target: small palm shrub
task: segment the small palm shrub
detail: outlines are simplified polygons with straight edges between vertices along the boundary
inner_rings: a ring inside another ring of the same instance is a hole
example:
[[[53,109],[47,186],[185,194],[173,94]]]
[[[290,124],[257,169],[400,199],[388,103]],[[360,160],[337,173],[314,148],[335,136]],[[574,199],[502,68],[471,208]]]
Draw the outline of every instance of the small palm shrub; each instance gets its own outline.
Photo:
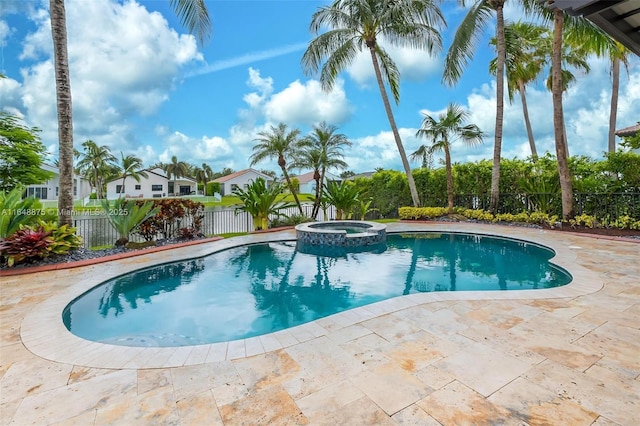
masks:
[[[281,184],[277,183],[267,186],[264,179],[258,178],[247,186],[246,190],[238,188],[234,191],[234,195],[238,197],[243,205],[235,209],[236,214],[241,211],[249,213],[253,219],[254,230],[264,229],[268,229],[269,219],[270,215],[278,217],[286,216],[280,210],[294,206],[295,204],[282,201],[283,199],[282,192],[283,188]]]
[[[350,182],[344,181],[339,184],[337,182],[331,181],[325,185],[325,194],[326,200],[336,208],[336,219],[341,220],[346,213],[348,220],[351,216],[350,212],[359,204],[359,190],[355,185]]]
[[[101,203],[109,222],[119,235],[119,237],[115,244],[117,246],[125,245],[129,240],[131,234],[142,222],[158,213],[159,209],[153,207],[153,202],[148,201],[139,205],[133,200],[127,200],[123,198],[115,199],[112,205],[108,200],[102,200]]]

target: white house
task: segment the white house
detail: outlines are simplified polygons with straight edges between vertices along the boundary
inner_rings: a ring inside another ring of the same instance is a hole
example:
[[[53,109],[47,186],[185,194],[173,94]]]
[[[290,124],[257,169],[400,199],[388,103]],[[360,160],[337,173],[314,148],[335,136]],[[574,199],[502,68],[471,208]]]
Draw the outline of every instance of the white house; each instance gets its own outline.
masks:
[[[220,183],[221,189],[221,195],[232,195],[234,190],[237,188],[246,189],[250,183],[254,182],[256,179],[261,178],[265,180],[268,186],[275,180],[270,176],[251,168],[243,170],[212,180],[215,182]]]
[[[25,189],[26,196],[33,196],[38,199],[45,200],[57,201],[59,193],[59,170],[57,167],[43,163],[40,168],[53,173],[53,177],[47,181],[42,183],[28,185]],[[82,199],[89,195],[91,191],[91,187],[88,181],[78,176],[74,176],[74,187],[73,191],[74,199]]]
[[[107,182],[107,199],[113,199],[121,197],[130,198],[160,198],[172,195],[188,195],[196,193],[197,185],[196,181],[192,179],[184,177],[170,180],[165,172],[160,168],[145,170],[147,177],[141,177],[139,183],[133,177],[127,177],[124,181],[120,178]]]
[[[311,194],[315,194],[316,188],[316,182],[313,177],[315,172],[311,171],[311,172],[306,173],[296,176],[299,182],[299,193]],[[340,183],[343,179],[338,176],[333,174],[329,172],[326,172],[324,182],[326,184],[331,181],[334,181]]]

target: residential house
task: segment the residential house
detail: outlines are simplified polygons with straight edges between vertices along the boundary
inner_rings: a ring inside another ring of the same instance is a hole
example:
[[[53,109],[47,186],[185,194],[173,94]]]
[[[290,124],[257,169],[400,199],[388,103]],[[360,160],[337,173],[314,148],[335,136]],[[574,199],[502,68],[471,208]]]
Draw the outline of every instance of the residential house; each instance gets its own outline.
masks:
[[[265,180],[268,186],[275,180],[270,176],[265,174],[254,169],[249,168],[212,180],[215,182],[220,183],[220,191],[221,195],[232,195],[234,190],[237,188],[246,189],[250,183],[254,182],[256,179],[261,178]]]
[[[45,200],[57,201],[59,193],[59,169],[55,166],[43,163],[40,168],[54,174],[48,181],[37,184],[33,184],[26,186],[25,191],[26,196],[33,196],[38,199]],[[83,199],[91,193],[91,187],[88,181],[78,176],[74,176],[74,187],[73,191],[74,199]]]
[[[107,182],[107,199],[113,199],[121,197],[130,198],[159,198],[176,195],[185,195],[196,194],[197,188],[197,184],[195,180],[184,177],[174,179],[170,179],[161,167],[145,170],[147,177],[141,177],[139,183],[133,177],[127,177],[123,184],[123,179],[120,178]]]
[[[299,193],[308,194],[315,194],[316,188],[316,182],[314,179],[314,172],[312,171],[294,177],[299,180]],[[331,181],[334,181],[340,183],[343,179],[338,176],[333,174],[329,172],[325,172],[325,178],[324,183],[326,184]]]

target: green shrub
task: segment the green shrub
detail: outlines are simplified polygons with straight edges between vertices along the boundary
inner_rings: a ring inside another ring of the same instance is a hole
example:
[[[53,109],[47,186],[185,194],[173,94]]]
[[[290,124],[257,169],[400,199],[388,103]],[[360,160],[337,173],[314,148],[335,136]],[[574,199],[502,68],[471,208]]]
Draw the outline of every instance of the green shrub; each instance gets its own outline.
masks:
[[[407,220],[416,220],[431,219],[443,216],[447,214],[447,209],[443,207],[400,207],[398,211],[400,219]]]
[[[214,196],[215,193],[220,193],[221,191],[221,184],[218,182],[208,182],[206,186],[206,190],[205,195],[208,196]]]
[[[54,222],[48,222],[40,221],[39,224],[45,232],[49,232],[52,239],[52,241],[48,248],[49,253],[56,254],[65,254],[72,250],[79,248],[82,244],[82,238],[76,234],[76,229],[65,224],[61,226]]]
[[[151,241],[160,236],[165,239],[172,238],[178,236],[187,236],[200,233],[204,216],[204,206],[202,203],[193,201],[189,199],[162,199],[150,201],[157,213],[143,221],[137,228],[136,232],[140,235],[147,241]],[[137,205],[142,205],[148,201],[137,200]],[[181,228],[188,228],[182,232]]]
[[[584,226],[592,229],[595,228],[600,228],[601,226],[596,217],[584,214],[573,217],[573,219],[569,219],[569,223],[573,229],[578,226]]]

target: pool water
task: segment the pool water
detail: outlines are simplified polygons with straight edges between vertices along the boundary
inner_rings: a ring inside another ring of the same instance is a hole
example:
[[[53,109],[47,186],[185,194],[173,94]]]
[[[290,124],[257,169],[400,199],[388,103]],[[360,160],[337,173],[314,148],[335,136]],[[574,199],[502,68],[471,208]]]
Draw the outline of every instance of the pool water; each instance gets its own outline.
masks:
[[[89,340],[128,346],[181,346],[226,341],[260,335],[291,327],[345,310],[402,295],[419,292],[477,290],[498,291],[557,287],[569,283],[572,277],[560,268],[548,262],[554,252],[538,245],[514,240],[466,234],[412,233],[388,235],[386,247],[372,252],[355,252],[336,257],[307,254],[296,251],[296,241],[249,245],[217,252],[207,257],[153,267],[115,278],[87,292],[68,305],[63,312],[64,323],[73,334]]]

